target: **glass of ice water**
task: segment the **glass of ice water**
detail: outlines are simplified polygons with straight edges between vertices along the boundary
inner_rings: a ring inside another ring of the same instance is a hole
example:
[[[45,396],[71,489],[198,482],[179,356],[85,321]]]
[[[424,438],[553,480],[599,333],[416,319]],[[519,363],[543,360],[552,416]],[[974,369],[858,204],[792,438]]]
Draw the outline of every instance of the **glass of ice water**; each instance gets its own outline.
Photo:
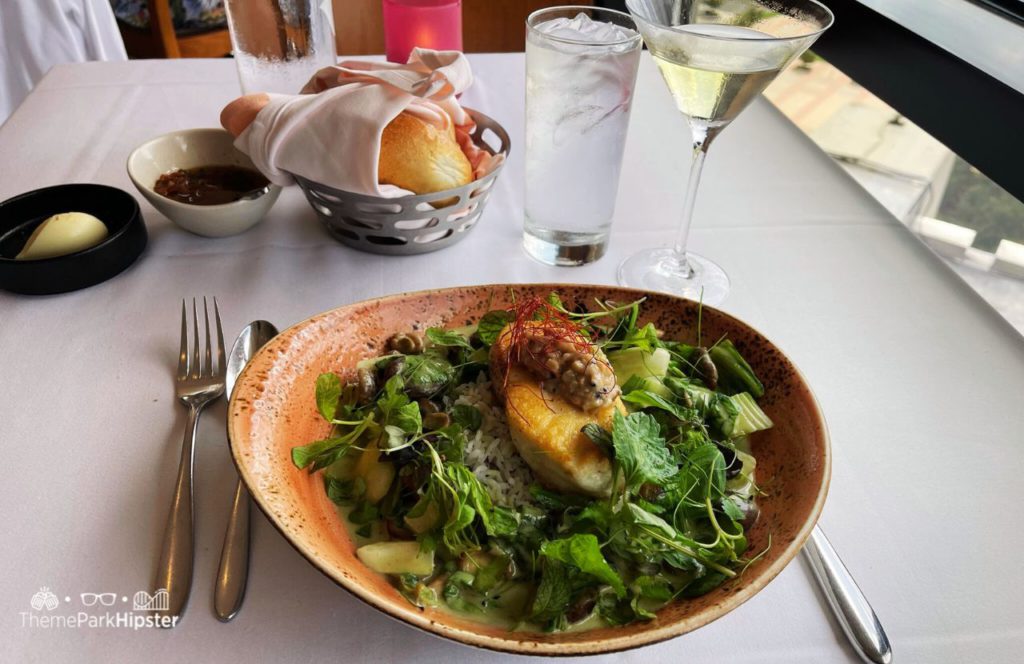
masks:
[[[605,252],[614,211],[621,165],[642,41],[634,21],[628,14],[606,9],[586,7],[557,7],[533,12],[527,19],[526,60],[526,186],[524,248],[530,256],[551,265],[581,265],[599,259]]]
[[[331,0],[226,0],[228,24],[235,60],[243,93],[266,92],[296,94],[317,70],[337,63]]]

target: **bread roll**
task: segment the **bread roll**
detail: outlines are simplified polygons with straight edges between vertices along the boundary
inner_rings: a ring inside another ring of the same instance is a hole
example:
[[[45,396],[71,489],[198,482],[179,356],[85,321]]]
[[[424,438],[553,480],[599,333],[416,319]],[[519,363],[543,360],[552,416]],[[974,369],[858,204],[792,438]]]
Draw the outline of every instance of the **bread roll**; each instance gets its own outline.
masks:
[[[378,179],[381,184],[391,184],[418,194],[433,193],[465,185],[473,180],[473,171],[470,163],[455,138],[454,129],[450,124],[446,132],[410,114],[403,112],[390,122],[383,130],[378,169]]]
[[[456,140],[453,125],[442,130],[408,113],[402,112],[383,129],[378,165],[378,183],[398,186],[417,194],[433,193],[465,185],[473,180],[473,167]],[[257,115],[269,102],[268,94],[260,93],[239,97],[224,108],[220,118],[222,126],[237,137],[254,121]],[[435,205],[447,205],[449,201],[440,201]]]

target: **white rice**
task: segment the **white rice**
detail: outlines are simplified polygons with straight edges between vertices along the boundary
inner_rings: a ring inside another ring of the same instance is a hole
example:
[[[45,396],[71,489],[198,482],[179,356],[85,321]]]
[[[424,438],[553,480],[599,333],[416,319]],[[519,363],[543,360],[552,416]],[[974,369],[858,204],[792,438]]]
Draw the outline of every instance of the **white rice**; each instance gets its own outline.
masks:
[[[528,487],[537,481],[533,472],[520,455],[512,441],[503,407],[497,403],[489,380],[482,373],[476,382],[463,384],[458,387],[455,403],[474,406],[482,413],[483,419],[481,428],[470,435],[465,449],[465,462],[484,487],[495,504],[515,508],[533,502]]]

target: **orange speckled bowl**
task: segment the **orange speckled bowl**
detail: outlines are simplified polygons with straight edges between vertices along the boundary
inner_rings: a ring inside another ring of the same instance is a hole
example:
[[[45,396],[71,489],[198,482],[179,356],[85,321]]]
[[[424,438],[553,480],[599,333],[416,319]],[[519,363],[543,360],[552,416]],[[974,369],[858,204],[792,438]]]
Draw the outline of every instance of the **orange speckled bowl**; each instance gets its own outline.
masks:
[[[286,330],[260,350],[240,376],[229,408],[228,427],[234,461],[256,502],[289,542],[319,570],[363,601],[408,624],[469,645],[522,654],[573,655],[604,653],[655,643],[694,630],[728,613],[758,592],[794,558],[809,535],[825,501],[830,474],[829,442],[825,422],[809,387],[791,361],[760,333],[733,317],[705,305],[702,316],[702,338],[713,340],[726,336],[733,341],[764,383],[767,391],[760,403],[776,426],[752,437],[759,485],[769,493],[758,501],[762,515],[748,533],[751,552],[765,549],[771,536],[771,548],[741,575],[700,598],[675,602],[661,610],[654,621],[588,631],[556,634],[511,632],[434,609],[421,610],[408,603],[383,577],[369,570],[356,558],[354,544],[318,478],[294,467],[290,459],[291,447],[325,437],[329,429],[314,407],[315,380],[321,372],[333,371],[350,378],[358,361],[381,353],[385,340],[395,332],[438,326],[453,327],[474,323],[485,311],[509,305],[511,293],[542,295],[557,290],[568,307],[597,298],[626,302],[646,296],[642,311],[644,322],[651,321],[671,339],[694,342],[698,304],[668,295],[601,286],[533,284],[462,287],[397,295],[357,303],[319,314]]]

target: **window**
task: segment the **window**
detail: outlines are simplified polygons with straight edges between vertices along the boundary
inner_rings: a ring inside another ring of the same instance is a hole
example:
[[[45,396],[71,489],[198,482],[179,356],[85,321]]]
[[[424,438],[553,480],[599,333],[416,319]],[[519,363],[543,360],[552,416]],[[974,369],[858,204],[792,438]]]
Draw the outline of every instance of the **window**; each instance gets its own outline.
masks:
[[[839,70],[810,52],[786,71],[766,91],[764,95],[828,153],[877,200],[944,258],[973,288],[1024,334],[1024,205],[940,142]]]

